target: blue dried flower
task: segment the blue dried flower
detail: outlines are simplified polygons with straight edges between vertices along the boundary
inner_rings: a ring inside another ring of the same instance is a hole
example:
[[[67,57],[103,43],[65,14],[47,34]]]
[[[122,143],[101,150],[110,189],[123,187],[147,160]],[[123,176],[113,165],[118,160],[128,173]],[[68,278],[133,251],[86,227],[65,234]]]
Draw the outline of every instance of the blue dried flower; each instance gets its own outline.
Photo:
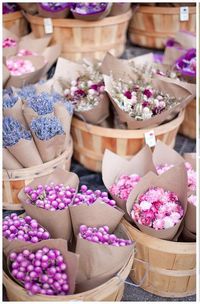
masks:
[[[43,115],[54,112],[53,111],[53,109],[54,101],[50,94],[43,92],[41,94],[33,96],[27,100],[28,102],[28,106],[30,107],[36,112],[40,115]]]
[[[3,120],[3,146],[6,147],[12,146],[18,143],[20,139],[32,140],[31,139],[31,135],[30,131],[27,131],[18,121],[11,117],[4,117]]]
[[[10,108],[14,106],[18,99],[18,97],[14,95],[4,94],[3,99],[3,108]]]
[[[6,95],[12,96],[14,93],[12,87],[8,87],[10,88],[3,89],[3,96]]]
[[[61,135],[64,134],[64,130],[63,129],[60,120],[55,117],[46,117],[42,116],[42,117],[37,118],[32,121],[30,127],[31,129],[40,140],[48,140],[52,138],[57,135]]]
[[[28,85],[23,87],[17,92],[18,96],[22,99],[25,100],[35,95],[36,93],[36,89],[34,85]]]

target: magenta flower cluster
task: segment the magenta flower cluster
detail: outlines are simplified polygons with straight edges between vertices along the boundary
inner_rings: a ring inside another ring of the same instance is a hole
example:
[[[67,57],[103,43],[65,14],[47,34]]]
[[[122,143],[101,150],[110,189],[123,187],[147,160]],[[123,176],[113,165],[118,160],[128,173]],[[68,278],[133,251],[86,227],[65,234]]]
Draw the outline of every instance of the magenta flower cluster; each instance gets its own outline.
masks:
[[[10,241],[15,240],[25,241],[27,242],[36,243],[50,238],[50,234],[45,229],[41,227],[35,219],[33,219],[29,216],[25,216],[24,218],[20,218],[16,213],[12,213],[10,216],[6,216],[3,221],[3,236]]]
[[[81,225],[80,228],[79,237],[95,243],[106,245],[118,246],[125,246],[133,244],[131,240],[127,240],[120,238],[119,238],[114,234],[109,234],[109,227],[107,226],[103,226],[98,228],[94,227],[89,227],[85,225]]]
[[[12,276],[20,282],[24,287],[28,294],[33,295],[37,294],[48,295],[67,295],[69,291],[69,286],[68,277],[66,273],[66,268],[67,268],[62,255],[60,251],[52,248],[44,247],[36,251],[32,252],[26,249],[19,253],[13,252],[9,256],[11,263],[10,267]]]
[[[73,203],[73,205],[79,205],[84,204],[91,205],[98,199],[111,206],[114,207],[116,206],[116,202],[108,197],[108,193],[106,192],[101,192],[100,190],[96,190],[94,191],[90,189],[88,189],[86,185],[82,185],[80,189],[80,192],[76,194]]]
[[[139,195],[136,202],[134,202],[132,211],[131,212],[131,216],[133,220],[142,225],[150,227],[156,230],[167,229],[175,226],[182,219],[184,212],[178,197],[174,192],[166,190],[162,188],[158,187],[151,187],[143,194]]]
[[[141,177],[140,176],[136,174],[131,174],[133,175],[124,175],[120,176],[118,180],[113,184],[111,185],[109,189],[110,193],[118,197],[123,200],[127,200],[130,193],[135,187],[141,179]]]
[[[59,184],[55,185],[53,182],[48,185],[39,185],[34,189],[35,188],[29,186],[25,187],[24,192],[27,196],[28,198],[25,203],[36,205],[37,207],[52,211],[61,210],[62,210],[68,207],[72,202],[73,201],[76,190],[73,188],[69,186],[64,186],[63,184]]]
[[[17,43],[15,39],[9,37],[4,39],[2,44],[3,48],[12,48],[17,46]]]

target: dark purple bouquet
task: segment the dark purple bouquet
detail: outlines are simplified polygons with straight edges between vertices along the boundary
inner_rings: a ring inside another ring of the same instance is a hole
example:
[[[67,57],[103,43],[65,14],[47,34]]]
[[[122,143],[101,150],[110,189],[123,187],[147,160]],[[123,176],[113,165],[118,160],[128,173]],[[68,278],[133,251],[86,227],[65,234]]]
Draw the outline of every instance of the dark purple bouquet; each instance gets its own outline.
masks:
[[[19,7],[17,3],[3,3],[3,14],[7,14],[15,12],[19,10]]]
[[[43,17],[47,17],[56,19],[57,18],[63,18],[67,17],[68,14],[70,9],[70,3],[62,2],[41,2],[43,3],[39,3],[38,6],[39,15]]]
[[[194,48],[192,48],[188,50],[187,51],[184,55],[177,59],[176,63],[175,64],[176,69],[180,72],[183,77],[188,78],[188,76],[191,80],[195,81],[196,77],[196,49]]]
[[[78,19],[90,21],[94,21],[102,19],[108,15],[111,9],[112,4],[110,3],[101,2],[97,3],[91,2],[89,3],[75,3],[71,5],[71,10],[75,18]]]

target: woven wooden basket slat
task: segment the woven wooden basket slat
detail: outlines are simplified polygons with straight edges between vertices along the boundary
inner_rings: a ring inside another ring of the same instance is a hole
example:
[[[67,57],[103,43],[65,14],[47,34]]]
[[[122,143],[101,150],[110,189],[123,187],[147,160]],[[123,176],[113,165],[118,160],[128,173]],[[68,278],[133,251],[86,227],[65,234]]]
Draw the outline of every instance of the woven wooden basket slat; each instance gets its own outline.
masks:
[[[73,118],[71,130],[74,144],[74,158],[87,168],[94,171],[101,171],[101,164],[103,156],[105,149],[108,149],[120,155],[128,158],[132,156],[138,152],[144,145],[144,133],[148,131],[147,129],[143,130],[126,130],[106,128],[101,127],[88,124],[76,118]],[[156,138],[162,141],[171,147],[174,146],[177,133],[180,126],[183,121],[184,117],[184,112],[181,112],[175,119],[167,123],[160,126],[154,128]]]
[[[179,132],[184,135],[192,139],[196,139],[196,99],[187,105],[185,112],[185,117],[183,122],[180,127]]]
[[[183,30],[195,33],[196,29],[196,7],[192,6],[189,7],[189,21],[180,21],[180,7],[163,7],[145,6],[141,6],[136,9],[131,20],[129,28],[129,37],[132,43],[145,47],[163,49],[167,38],[175,36],[178,31]]]
[[[73,19],[53,19],[53,34],[52,43],[60,43],[62,46],[62,51],[61,56],[71,60],[79,60],[85,57],[100,59],[102,60],[108,50],[115,56],[120,56],[124,50],[126,39],[126,32],[129,20],[132,14],[131,10],[128,12],[117,16],[105,18],[99,21],[92,22]],[[27,15],[26,16],[31,26],[31,28],[36,37],[42,37],[44,34],[44,24],[43,18],[37,16]]]
[[[15,32],[19,34],[20,38],[28,33],[28,25],[27,21],[23,15],[20,11],[17,11],[17,12],[6,14],[3,15],[3,26],[7,29],[15,28]]]
[[[136,259],[134,259],[133,268],[135,270],[130,272],[130,277],[134,283],[139,284],[146,273],[145,279],[141,287],[145,290],[151,293],[164,297],[184,297],[195,294],[196,290],[196,243],[187,243],[167,241],[158,239],[145,234],[132,226],[131,224],[124,220],[125,225],[131,235],[132,239],[136,241]]]
[[[20,209],[21,204],[18,198],[18,194],[21,189],[35,178],[50,174],[57,167],[59,167],[66,170],[70,169],[72,153],[73,153],[73,144],[71,139],[68,149],[61,155],[55,159],[51,161],[38,166],[35,166],[30,168],[26,168],[15,170],[3,170],[3,204],[5,209],[9,209],[11,204],[16,205],[14,208]]]

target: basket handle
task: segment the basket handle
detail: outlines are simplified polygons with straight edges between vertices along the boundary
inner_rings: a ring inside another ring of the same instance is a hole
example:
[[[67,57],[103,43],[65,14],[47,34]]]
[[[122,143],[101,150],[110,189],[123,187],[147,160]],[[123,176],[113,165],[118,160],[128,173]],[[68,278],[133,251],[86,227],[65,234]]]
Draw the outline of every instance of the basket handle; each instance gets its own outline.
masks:
[[[135,284],[122,279],[118,273],[117,276],[123,283],[124,283],[128,285],[130,285],[136,287],[141,287],[145,281],[149,270],[149,263],[137,258],[134,258],[134,261],[137,261],[146,265],[146,269],[144,275],[139,283],[140,284]],[[130,269],[134,271],[135,270],[134,268]]]

